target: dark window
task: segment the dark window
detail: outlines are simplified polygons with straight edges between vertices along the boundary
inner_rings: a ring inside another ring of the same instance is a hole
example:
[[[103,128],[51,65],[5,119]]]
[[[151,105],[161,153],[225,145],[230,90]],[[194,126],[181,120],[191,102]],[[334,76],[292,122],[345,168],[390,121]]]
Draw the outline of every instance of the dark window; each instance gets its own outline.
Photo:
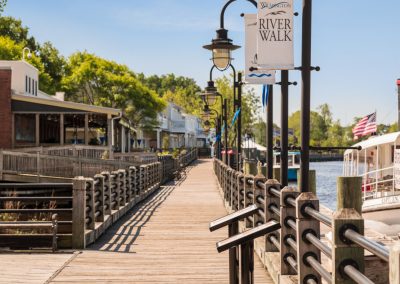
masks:
[[[60,143],[60,115],[56,114],[40,114],[40,134],[40,144],[56,144]]]
[[[25,91],[28,92],[28,76],[26,76],[25,79]]]
[[[35,94],[37,97],[38,85],[38,81],[36,81],[35,86]]]
[[[29,95],[31,92],[31,79],[29,76],[29,80],[28,91]]]
[[[35,143],[35,135],[36,123],[35,114],[15,114],[15,140],[17,144],[30,143]]]

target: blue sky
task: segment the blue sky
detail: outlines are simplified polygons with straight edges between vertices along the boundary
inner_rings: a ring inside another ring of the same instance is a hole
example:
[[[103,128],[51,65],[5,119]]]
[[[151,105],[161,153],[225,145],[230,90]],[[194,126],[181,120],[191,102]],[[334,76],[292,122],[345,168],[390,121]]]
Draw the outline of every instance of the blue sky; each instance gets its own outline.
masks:
[[[50,41],[66,56],[78,50],[86,50],[127,65],[136,72],[143,72],[147,75],[173,73],[194,78],[200,86],[205,86],[211,65],[209,53],[200,46],[209,43],[219,25],[219,13],[226,0],[155,0],[151,1],[127,0],[108,1],[104,0],[9,0],[4,14],[19,18],[30,28],[30,32],[41,42]],[[347,0],[325,1],[313,1],[313,65],[321,66],[321,72],[314,72],[312,79],[312,108],[326,102],[330,105],[335,119],[340,119],[343,124],[351,123],[354,116],[362,116],[377,110],[378,123],[389,123],[397,120],[397,92],[395,82],[400,76],[400,37],[398,33],[400,25],[400,0],[375,1]],[[236,44],[242,45],[244,40],[243,23],[240,13],[255,13],[255,8],[246,0],[239,0],[227,10],[225,27],[230,30],[230,36]],[[296,66],[300,66],[301,16],[296,18],[295,33]],[[300,108],[300,86],[290,88],[290,112]],[[236,70],[244,70],[244,49],[234,52]],[[279,125],[279,87],[275,86],[275,120]],[[292,71],[290,77],[300,83],[299,71]],[[295,0],[295,10],[301,13],[301,0]],[[256,86],[258,93],[261,88]]]

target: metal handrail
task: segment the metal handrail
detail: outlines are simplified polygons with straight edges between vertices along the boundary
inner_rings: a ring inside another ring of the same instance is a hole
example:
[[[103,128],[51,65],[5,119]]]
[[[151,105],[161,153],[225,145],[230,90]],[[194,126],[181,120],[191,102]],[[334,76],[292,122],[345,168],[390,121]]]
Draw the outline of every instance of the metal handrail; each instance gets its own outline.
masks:
[[[355,231],[351,229],[347,229],[344,233],[344,236],[348,239],[357,244],[361,247],[369,251],[378,257],[387,262],[389,262],[389,250],[385,247],[376,242],[373,241],[369,239]]]
[[[356,268],[352,265],[346,265],[343,270],[344,273],[354,281],[359,284],[374,284],[374,282],[373,282],[363,274]]]
[[[312,268],[328,283],[332,283],[332,276],[321,264],[314,256],[311,255],[307,257],[305,259]]]

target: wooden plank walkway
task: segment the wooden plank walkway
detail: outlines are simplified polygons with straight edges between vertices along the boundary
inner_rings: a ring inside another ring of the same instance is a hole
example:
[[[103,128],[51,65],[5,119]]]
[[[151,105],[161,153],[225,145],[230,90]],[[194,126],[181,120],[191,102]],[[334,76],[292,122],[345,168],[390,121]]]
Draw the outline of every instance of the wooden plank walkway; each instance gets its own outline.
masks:
[[[226,238],[227,234],[225,229],[210,234],[208,227],[210,221],[227,214],[217,187],[217,182],[212,171],[212,160],[199,160],[187,169],[187,175],[179,182],[162,187],[159,191],[123,218],[106,232],[104,236],[88,249],[79,254],[64,260],[57,270],[49,265],[48,269],[53,274],[46,283],[181,283],[189,284],[216,283],[228,283],[228,253],[218,254],[215,247],[217,241]],[[255,269],[256,283],[274,283],[256,256]],[[7,258],[3,253],[0,257],[0,265],[2,269],[2,275],[9,279],[8,273],[16,269],[4,269]],[[43,255],[42,263],[53,261],[58,255]],[[22,274],[20,283],[30,283]],[[19,282],[18,277],[14,272],[16,279],[15,283]]]

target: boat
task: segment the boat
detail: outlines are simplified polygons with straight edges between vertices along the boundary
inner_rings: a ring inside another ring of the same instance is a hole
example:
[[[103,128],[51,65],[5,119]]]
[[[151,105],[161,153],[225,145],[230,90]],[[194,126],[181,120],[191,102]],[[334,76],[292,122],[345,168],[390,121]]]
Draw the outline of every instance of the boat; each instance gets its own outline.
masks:
[[[298,151],[289,151],[288,154],[288,180],[291,181],[297,181],[297,172],[299,171],[300,167],[300,152]],[[274,168],[280,168],[280,152],[274,152],[274,157],[273,161],[274,165]]]
[[[389,224],[398,224],[400,220],[398,216],[400,207],[400,131],[379,136],[374,136],[364,141],[355,144],[354,147],[360,147],[360,150],[354,149],[349,149],[345,151],[344,155],[343,176],[358,176],[362,177],[362,196],[363,200],[362,211],[364,218],[380,221]]]

